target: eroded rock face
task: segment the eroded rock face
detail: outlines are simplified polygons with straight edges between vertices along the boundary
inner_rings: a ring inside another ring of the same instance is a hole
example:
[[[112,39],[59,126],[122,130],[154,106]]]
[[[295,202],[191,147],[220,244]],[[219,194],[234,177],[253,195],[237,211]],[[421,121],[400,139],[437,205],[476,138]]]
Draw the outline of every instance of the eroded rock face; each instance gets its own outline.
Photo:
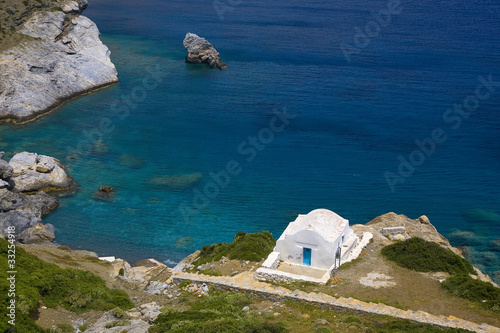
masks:
[[[55,237],[53,232],[49,231],[43,223],[39,223],[39,224],[27,229],[20,233],[18,237],[18,241],[24,244],[31,244],[48,242],[52,242]]]
[[[61,162],[54,158],[48,156],[35,154],[35,153],[22,152],[15,155],[9,162],[10,165],[13,169],[13,174],[11,180],[14,192],[29,192],[41,190],[46,188],[57,189],[67,189],[70,185],[71,180],[65,170]]]
[[[64,166],[57,160],[47,156],[30,153],[20,153],[11,158],[11,163],[7,163],[1,159],[4,153],[0,151],[0,165],[5,172],[0,172],[0,186],[3,182],[9,185],[5,187],[0,187],[0,237],[8,238],[8,231],[12,230],[16,240],[22,243],[28,244],[50,242],[54,240],[55,228],[49,224],[44,225],[42,219],[55,209],[59,203],[57,199],[38,189],[47,187],[54,188],[54,185],[63,186],[60,188],[67,188],[71,180],[64,170]],[[23,190],[38,191],[33,194],[25,194]]]
[[[110,53],[108,49],[99,39],[99,32],[95,24],[87,18],[78,14],[87,6],[87,0],[69,1],[63,8],[63,11],[52,12],[48,11],[35,12],[21,27],[20,32],[30,37],[28,40],[0,54],[0,120],[19,122],[28,120],[59,105],[64,100],[93,89],[118,81],[116,69],[110,59]]]
[[[183,42],[184,47],[189,51],[186,57],[186,61],[190,63],[206,63],[213,67],[221,69],[227,68],[227,64],[222,61],[219,54],[215,48],[205,39],[195,34],[191,33],[187,33]]]

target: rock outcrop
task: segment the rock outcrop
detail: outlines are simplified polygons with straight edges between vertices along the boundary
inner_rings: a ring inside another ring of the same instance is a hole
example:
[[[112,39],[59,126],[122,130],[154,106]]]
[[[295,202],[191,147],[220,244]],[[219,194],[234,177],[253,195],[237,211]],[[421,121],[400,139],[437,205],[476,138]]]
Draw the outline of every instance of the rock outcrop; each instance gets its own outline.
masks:
[[[0,184],[8,184],[0,188],[0,237],[7,237],[9,227],[14,227],[14,235],[16,240],[24,244],[41,243],[53,241],[55,228],[49,224],[43,224],[42,218],[51,213],[59,204],[57,199],[40,190],[45,188],[52,189],[68,189],[72,181],[65,171],[63,165],[57,160],[51,157],[23,152],[14,156],[8,163],[0,158]],[[4,154],[0,152],[0,157]],[[22,192],[30,192],[28,194]]]
[[[153,321],[160,315],[160,306],[155,302],[150,302],[152,303],[143,304],[138,307],[125,312],[124,315],[119,315],[118,317],[111,311],[106,312],[100,319],[85,331],[89,333],[118,333],[126,331],[132,333],[147,333],[149,328],[153,323]]]
[[[66,172],[62,163],[57,159],[47,156],[34,153],[22,152],[13,156],[9,163],[13,170],[13,174],[10,179],[10,183],[14,192],[31,192],[45,189],[60,190],[65,190],[70,186],[71,180]]]
[[[65,100],[86,92],[118,81],[116,69],[110,59],[110,50],[99,40],[99,32],[95,24],[88,18],[79,14],[87,7],[87,0],[69,1],[62,7],[62,11],[34,11],[24,24],[17,30],[25,36],[24,41],[0,54],[0,120],[16,122],[24,122],[52,109]]]
[[[186,61],[190,63],[206,63],[213,67],[221,69],[227,68],[227,64],[222,61],[219,54],[215,48],[205,39],[195,34],[191,33],[187,33],[183,42],[184,47],[189,51],[186,57]]]
[[[352,226],[353,232],[370,232],[373,234],[374,240],[383,245],[387,245],[391,244],[396,240],[403,240],[412,237],[418,237],[428,241],[437,243],[444,247],[449,249],[463,258],[464,256],[461,250],[451,245],[447,238],[440,234],[425,215],[413,220],[403,214],[399,215],[392,212],[377,217],[364,225],[356,225]],[[384,231],[384,229],[393,229],[402,227],[403,233],[397,234],[402,238],[394,237],[392,241],[389,236]],[[488,275],[484,274],[478,269],[474,267],[477,273],[477,278],[483,281],[492,283],[494,286],[498,286]]]

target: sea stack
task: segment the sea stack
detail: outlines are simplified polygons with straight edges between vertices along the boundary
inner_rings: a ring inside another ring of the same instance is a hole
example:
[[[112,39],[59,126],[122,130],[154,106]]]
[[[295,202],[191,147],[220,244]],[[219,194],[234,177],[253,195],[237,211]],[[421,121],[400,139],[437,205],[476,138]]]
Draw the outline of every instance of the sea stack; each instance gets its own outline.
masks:
[[[187,33],[185,38],[183,42],[184,47],[188,50],[188,54],[186,56],[186,62],[193,63],[206,63],[213,67],[221,69],[227,68],[227,64],[222,61],[219,54],[215,48],[205,39],[195,34],[191,33]]]

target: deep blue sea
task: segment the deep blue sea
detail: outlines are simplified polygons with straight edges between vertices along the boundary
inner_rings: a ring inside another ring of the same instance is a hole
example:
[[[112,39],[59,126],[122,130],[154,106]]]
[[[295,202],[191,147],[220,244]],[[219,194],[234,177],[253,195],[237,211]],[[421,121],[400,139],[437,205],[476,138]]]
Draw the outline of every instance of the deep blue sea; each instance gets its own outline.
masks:
[[[402,1],[355,0],[351,1],[177,0],[92,0],[84,14],[96,22],[119,73],[120,84],[74,99],[41,120],[22,126],[1,125],[0,149],[9,155],[24,150],[54,156],[68,165],[69,172],[82,187],[76,194],[61,199],[61,207],[44,221],[57,227],[56,242],[72,247],[96,251],[101,255],[114,255],[133,262],[150,256],[172,264],[205,244],[230,241],[235,233],[270,230],[276,238],[294,217],[319,207],[331,209],[354,223],[366,223],[377,216],[391,211],[414,218],[424,215],[455,245],[472,246],[466,249],[474,263],[492,275],[500,269],[500,255],[490,243],[500,237],[500,4],[497,0]],[[185,63],[184,35],[190,31],[208,39],[217,49],[228,66],[225,71]],[[114,202],[95,201],[92,196],[102,184],[116,188]],[[284,123],[275,114],[290,114]],[[218,186],[211,175],[218,174]],[[229,164],[232,174],[224,175]]]

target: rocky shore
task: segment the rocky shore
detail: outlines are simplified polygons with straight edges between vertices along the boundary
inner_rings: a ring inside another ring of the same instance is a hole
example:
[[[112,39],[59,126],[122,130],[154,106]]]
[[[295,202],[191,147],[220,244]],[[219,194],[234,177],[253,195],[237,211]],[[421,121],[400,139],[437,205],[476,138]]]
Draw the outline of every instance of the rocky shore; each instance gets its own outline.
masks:
[[[81,14],[88,4],[86,0],[66,1],[61,7],[55,7],[51,9],[40,9],[29,12],[29,18],[17,29],[17,33],[22,35],[22,41],[0,53],[0,121],[19,123],[28,121],[55,108],[66,100],[79,95],[102,87],[118,81],[117,71],[110,59],[110,50],[100,41],[98,28],[91,20]]]
[[[28,244],[50,242],[54,240],[55,227],[50,224],[43,224],[43,218],[59,206],[58,199],[45,192],[66,191],[70,189],[72,180],[66,172],[63,164],[56,159],[48,156],[25,152],[19,153],[12,157],[9,162],[3,160],[4,153],[0,151],[0,235],[6,239],[9,228],[13,231],[15,238],[20,243]]]

